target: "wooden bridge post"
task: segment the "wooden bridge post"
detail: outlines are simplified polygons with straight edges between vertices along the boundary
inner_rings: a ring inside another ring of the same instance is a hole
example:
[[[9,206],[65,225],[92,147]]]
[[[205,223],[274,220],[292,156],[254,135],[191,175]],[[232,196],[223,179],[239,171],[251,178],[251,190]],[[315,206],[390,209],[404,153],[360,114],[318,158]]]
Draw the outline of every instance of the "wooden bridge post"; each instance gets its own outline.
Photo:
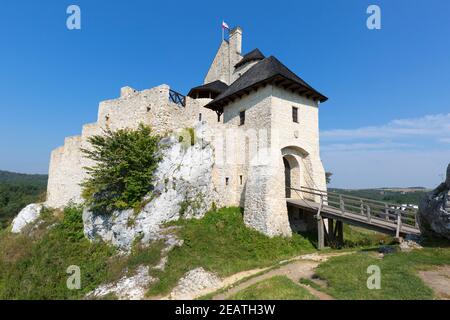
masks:
[[[401,211],[400,214],[397,210],[397,223],[396,234],[396,238],[399,238],[400,236],[401,227],[402,223],[401,216]]]
[[[337,235],[337,240],[339,244],[339,245],[343,247],[344,243],[344,237],[343,222],[341,221],[336,221]]]
[[[345,206],[344,201],[342,195],[339,195],[339,199],[341,212],[344,217],[345,214]]]
[[[323,206],[323,198],[321,195],[321,200],[318,211],[316,216],[317,222],[318,234],[318,238],[317,249],[320,250],[324,249],[325,245],[324,236],[324,226],[323,219],[321,215],[321,211]]]

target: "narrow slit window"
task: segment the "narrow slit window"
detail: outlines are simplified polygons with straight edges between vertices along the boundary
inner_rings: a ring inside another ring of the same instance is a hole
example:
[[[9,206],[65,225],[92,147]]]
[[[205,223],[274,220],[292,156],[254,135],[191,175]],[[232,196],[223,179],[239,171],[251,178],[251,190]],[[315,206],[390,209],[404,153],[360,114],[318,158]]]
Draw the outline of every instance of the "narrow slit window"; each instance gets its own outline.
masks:
[[[240,185],[244,184],[243,183],[243,177],[244,176],[240,175]]]
[[[245,123],[245,111],[241,111],[239,115],[240,115],[240,125],[244,125]]]
[[[292,107],[292,116],[293,122],[298,123],[298,108],[296,107]]]
[[[202,113],[199,113],[199,121],[202,121]]]
[[[226,177],[225,182],[227,187],[229,184],[229,177]]]

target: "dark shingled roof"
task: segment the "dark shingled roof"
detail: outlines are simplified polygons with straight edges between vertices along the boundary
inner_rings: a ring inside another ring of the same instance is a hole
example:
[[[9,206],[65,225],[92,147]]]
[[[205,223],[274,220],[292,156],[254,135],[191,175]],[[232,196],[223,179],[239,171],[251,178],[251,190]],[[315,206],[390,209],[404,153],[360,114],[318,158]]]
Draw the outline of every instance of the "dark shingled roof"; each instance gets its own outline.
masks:
[[[247,63],[248,62],[260,60],[262,60],[266,57],[262,54],[262,52],[257,48],[244,55],[243,58],[233,67],[237,68]]]
[[[252,67],[228,87],[228,89],[223,92],[204,107],[219,111],[223,111],[223,107],[229,103],[251,92],[251,90],[269,84],[275,85],[307,97],[308,98],[317,100],[324,103],[328,98],[317,91],[309,85],[280,62],[279,60],[272,56],[271,56],[259,62]]]
[[[212,98],[214,98],[221,94],[223,92],[228,88],[227,84],[219,80],[217,80],[210,83],[198,86],[193,88],[189,91],[188,96],[192,98],[197,98],[197,93],[200,98],[202,97],[207,98],[209,97],[209,93],[211,93]]]

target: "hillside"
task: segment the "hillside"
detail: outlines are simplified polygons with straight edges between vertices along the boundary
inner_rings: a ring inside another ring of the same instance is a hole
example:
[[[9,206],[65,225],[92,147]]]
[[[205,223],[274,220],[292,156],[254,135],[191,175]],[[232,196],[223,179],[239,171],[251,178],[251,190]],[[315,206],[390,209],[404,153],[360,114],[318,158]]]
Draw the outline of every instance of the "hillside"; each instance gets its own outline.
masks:
[[[425,194],[430,191],[423,188],[406,188],[402,189],[398,188],[363,189],[346,189],[330,188],[329,191],[335,192],[352,196],[370,199],[392,203],[397,204],[409,204],[418,205],[421,200]]]
[[[45,194],[47,183],[47,175],[43,175],[33,174],[34,175],[16,173],[5,171],[0,171],[0,229],[5,228],[19,211],[28,204],[35,202],[43,201],[45,198]]]

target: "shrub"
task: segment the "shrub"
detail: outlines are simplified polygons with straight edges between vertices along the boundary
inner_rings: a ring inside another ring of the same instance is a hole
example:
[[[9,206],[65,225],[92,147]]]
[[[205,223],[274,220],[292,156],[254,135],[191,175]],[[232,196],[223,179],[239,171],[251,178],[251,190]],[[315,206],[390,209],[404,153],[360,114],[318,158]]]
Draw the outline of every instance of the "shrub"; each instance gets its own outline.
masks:
[[[109,129],[105,130],[103,135],[92,136],[88,140],[92,148],[88,149],[81,149],[84,155],[95,162],[94,166],[86,167],[89,178],[82,183],[84,200],[86,204],[91,210],[108,213],[118,209],[132,208],[138,206],[144,196],[152,190],[153,186],[154,172],[161,158],[159,142],[161,137],[153,134],[150,127],[141,124],[137,130],[122,129],[113,132]]]

